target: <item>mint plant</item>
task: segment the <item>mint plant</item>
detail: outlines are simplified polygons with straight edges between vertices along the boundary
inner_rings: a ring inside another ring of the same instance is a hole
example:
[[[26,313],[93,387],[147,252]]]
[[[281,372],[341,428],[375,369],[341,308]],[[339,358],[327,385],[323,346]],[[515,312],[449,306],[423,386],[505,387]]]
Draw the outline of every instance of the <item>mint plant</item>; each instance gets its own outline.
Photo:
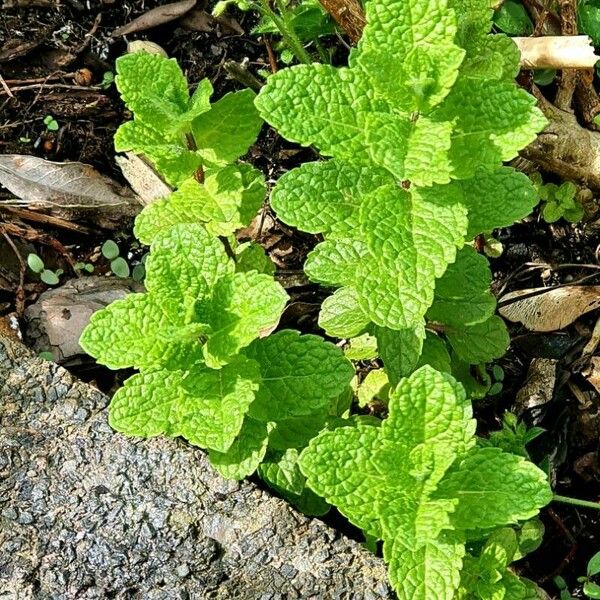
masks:
[[[452,600],[461,584],[461,570],[467,541],[476,539],[495,528],[531,518],[553,498],[545,474],[529,461],[496,448],[476,447],[471,406],[462,387],[451,377],[424,366],[400,382],[390,396],[388,417],[379,425],[359,421],[321,433],[311,441],[300,457],[300,467],[312,489],[333,504],[354,523],[368,534],[384,540],[384,557],[389,565],[389,578],[400,599],[415,600],[434,598]],[[514,585],[507,574],[502,586]],[[512,559],[511,555],[500,567],[504,568]],[[488,599],[496,596],[486,594],[480,597]],[[526,598],[523,594],[509,598]]]
[[[553,223],[563,218],[570,222],[575,223],[581,220],[584,215],[584,210],[581,204],[576,200],[577,186],[571,182],[563,182],[560,186],[553,183],[544,183],[540,173],[535,173],[531,177],[537,191],[538,196],[543,202],[541,213],[543,219],[548,223]]]
[[[270,202],[283,222],[325,237],[309,256],[304,268],[311,280],[338,289],[324,304],[320,322],[329,335],[351,338],[367,330],[376,335],[384,363],[402,347],[402,356],[385,365],[393,382],[414,370],[425,340],[425,318],[441,319],[440,328],[460,361],[479,364],[501,355],[509,341],[502,322],[493,315],[493,297],[483,301],[485,284],[478,284],[470,291],[476,277],[458,271],[476,264],[477,272],[487,279],[486,269],[467,253],[457,252],[475,235],[508,225],[528,214],[537,201],[529,178],[501,164],[533,139],[546,123],[533,98],[513,83],[518,69],[518,51],[510,39],[502,35],[489,35],[493,12],[486,2],[431,0],[378,0],[367,3],[367,24],[358,47],[351,52],[348,67],[338,68],[319,64],[295,66],[272,75],[255,101],[262,116],[288,139],[306,146],[313,145],[332,160],[305,164],[285,174],[277,183]],[[465,307],[478,297],[466,323],[461,322],[451,302],[442,299],[448,288],[459,290]],[[457,266],[435,300],[436,283],[455,260]]]
[[[221,241],[197,224],[180,224],[155,237],[146,266],[146,293],[132,294],[94,314],[80,340],[84,350],[112,369],[133,367],[139,370],[114,396],[110,409],[110,424],[119,431],[144,437],[162,434],[184,437],[194,444],[209,450],[212,463],[227,477],[241,478],[253,472],[264,456],[271,439],[273,448],[283,450],[304,444],[300,435],[290,433],[301,427],[313,435],[323,428],[329,416],[332,401],[343,393],[353,373],[350,363],[336,347],[314,336],[285,331],[266,337],[276,326],[287,300],[287,294],[271,276],[255,271],[237,272]]]

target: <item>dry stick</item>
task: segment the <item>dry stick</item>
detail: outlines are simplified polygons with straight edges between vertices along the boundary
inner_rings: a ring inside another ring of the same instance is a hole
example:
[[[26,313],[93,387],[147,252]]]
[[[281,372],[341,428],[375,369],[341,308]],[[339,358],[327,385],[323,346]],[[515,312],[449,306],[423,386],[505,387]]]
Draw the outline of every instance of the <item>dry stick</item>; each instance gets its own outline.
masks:
[[[358,0],[319,0],[325,9],[345,32],[353,43],[357,43],[360,38],[366,22],[365,14]]]
[[[517,37],[512,38],[521,53],[520,66],[526,69],[554,69],[577,68],[592,69],[600,57],[595,55],[590,36],[576,36]]]
[[[557,92],[554,103],[557,108],[564,110],[568,110],[572,107],[573,96],[577,83],[578,75],[576,71],[570,68],[563,68]],[[576,0],[559,0],[561,24],[561,34],[572,36],[577,34],[577,13]]]

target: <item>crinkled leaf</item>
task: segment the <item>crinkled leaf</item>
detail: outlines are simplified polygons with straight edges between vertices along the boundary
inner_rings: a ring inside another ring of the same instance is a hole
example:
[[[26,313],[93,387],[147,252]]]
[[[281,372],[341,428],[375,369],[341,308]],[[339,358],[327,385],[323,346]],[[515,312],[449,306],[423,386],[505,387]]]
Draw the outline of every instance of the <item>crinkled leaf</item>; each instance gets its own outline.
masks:
[[[214,172],[208,173],[202,185],[194,178],[186,179],[178,189],[166,198],[154,202],[147,206],[137,217],[134,231],[137,238],[148,245],[160,233],[169,229],[175,225],[183,223],[201,223],[214,235],[227,235],[248,224],[258,211],[264,198],[265,184],[262,174],[248,165],[230,165]]]
[[[271,276],[251,271],[244,273],[235,273],[219,279],[212,289],[212,294],[198,305],[196,310],[197,320],[208,325],[207,341],[203,349],[206,362],[211,366],[216,367],[223,364],[258,337],[266,336],[276,327],[288,299],[287,293]]]
[[[259,363],[263,384],[251,409],[251,416],[265,421],[277,421],[288,417],[311,414],[328,406],[331,399],[341,395],[355,372],[351,364],[344,356],[340,349],[316,336],[310,335],[300,335],[297,331],[285,330],[256,341],[246,349],[245,354]]]
[[[214,450],[209,451],[210,462],[223,477],[231,479],[242,479],[252,474],[263,460],[267,450],[270,425],[247,417],[238,436],[226,452],[221,452]]]
[[[343,338],[348,338],[356,336],[362,333],[370,323],[368,316],[362,310],[357,292],[352,288],[345,287],[337,290],[333,295],[326,298],[322,304],[319,316],[319,324],[329,336]]]
[[[162,311],[150,295],[136,293],[111,303],[108,307],[93,314],[80,339],[80,346],[99,362],[112,369],[132,367],[137,368],[151,368],[161,366],[171,369],[178,369],[183,364],[191,365],[202,358],[202,350],[198,340],[206,328],[199,323],[191,323],[186,325],[183,314],[179,310],[169,307]]]
[[[298,168],[288,172],[279,179],[271,195],[271,205],[281,219],[287,223],[310,233],[328,233],[334,228],[339,230],[341,223],[355,224],[363,197],[378,188],[393,181],[387,172],[372,166],[360,166],[336,160],[305,163]]]
[[[485,321],[470,326],[445,328],[444,332],[453,349],[461,360],[467,363],[475,364],[487,362],[500,357],[505,353],[510,341],[506,326],[501,318],[495,315]]]
[[[233,162],[246,153],[251,145],[255,142],[262,125],[262,121],[254,105],[255,94],[250,88],[236,92],[228,93],[212,105],[210,109],[194,120],[192,126],[192,130],[199,153],[211,163],[229,163]]]
[[[458,504],[450,517],[453,525],[457,529],[468,531],[481,530],[528,519],[536,515],[539,509],[551,501],[552,495],[545,473],[523,457],[505,453],[497,448],[475,448],[463,460],[454,465],[439,485],[434,497],[452,497],[458,499]]]
[[[193,316],[193,310],[197,301],[207,295],[220,278],[233,272],[234,265],[227,255],[223,244],[216,238],[208,233],[201,225],[191,224],[182,224],[171,227],[155,237],[149,258],[146,263],[146,271],[145,286],[162,310],[166,312],[182,311],[185,319],[189,321]]]
[[[138,374],[131,377],[115,395],[110,406],[110,423],[113,428],[124,433],[146,437],[154,436],[162,433],[171,436],[183,436],[191,443],[200,447],[226,451],[231,445],[241,429],[248,407],[254,399],[260,380],[257,365],[251,361],[240,358],[218,371],[199,366],[192,371],[157,371]]]
[[[490,318],[495,311],[496,301],[489,289],[491,282],[491,273],[486,258],[478,254],[473,248],[465,247],[457,255],[456,261],[450,265],[443,276],[436,283],[434,302],[426,316],[428,320],[459,328],[480,323]]]
[[[263,248],[260,244],[253,242],[248,242],[238,245],[235,250],[236,258],[236,272],[244,272],[255,271],[269,275],[273,275],[276,269],[274,264],[268,256]]]
[[[401,378],[407,376],[415,369],[421,353],[425,334],[424,324],[422,323],[414,327],[400,330],[395,330],[374,326],[373,333],[377,340],[377,345],[380,357],[383,361],[385,370],[391,382],[394,387]]]

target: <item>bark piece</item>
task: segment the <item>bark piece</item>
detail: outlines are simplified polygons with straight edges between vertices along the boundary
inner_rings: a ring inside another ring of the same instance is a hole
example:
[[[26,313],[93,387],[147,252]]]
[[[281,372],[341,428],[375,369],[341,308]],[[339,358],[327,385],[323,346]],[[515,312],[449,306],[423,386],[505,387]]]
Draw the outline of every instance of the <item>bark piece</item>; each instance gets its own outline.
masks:
[[[68,372],[54,364],[31,356],[23,347],[0,337],[0,513],[0,595],[17,600],[58,600],[112,598],[117,600],[228,599],[254,600],[351,598],[355,600],[393,599],[381,560],[320,522],[298,514],[283,501],[249,483],[224,481],[210,466],[204,453],[178,440],[163,438],[148,440],[127,438],[112,431],[106,421],[107,398],[94,388],[73,379]]]
[[[582,36],[556,36],[534,37],[518,37],[512,38],[520,50],[521,56],[520,63],[522,68],[529,69],[593,68],[600,57],[596,56],[590,36],[580,35]]]

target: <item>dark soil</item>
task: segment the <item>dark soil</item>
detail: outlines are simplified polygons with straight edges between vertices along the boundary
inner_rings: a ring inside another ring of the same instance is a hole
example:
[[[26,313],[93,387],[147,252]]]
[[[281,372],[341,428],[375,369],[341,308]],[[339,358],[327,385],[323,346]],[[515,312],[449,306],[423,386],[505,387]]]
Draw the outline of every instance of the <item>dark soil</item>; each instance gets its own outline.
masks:
[[[3,8],[0,13],[0,73],[13,92],[12,98],[0,85],[0,154],[31,154],[55,161],[81,161],[91,165],[103,174],[125,183],[115,162],[112,138],[120,123],[128,118],[114,86],[100,88],[105,73],[114,71],[114,60],[126,50],[126,39],[109,37],[112,31],[163,2],[152,0],[81,0],[8,2],[4,5],[21,4],[23,8]],[[592,313],[563,331],[537,335],[515,325],[511,326],[511,352],[499,362],[506,373],[502,392],[476,405],[480,434],[500,428],[504,411],[513,409],[515,396],[524,383],[533,357],[557,358],[558,374],[552,402],[523,414],[526,423],[543,427],[547,431],[530,446],[534,460],[547,463],[557,493],[593,500],[600,497],[600,466],[598,458],[600,415],[597,411],[598,395],[582,374],[586,367],[577,360],[599,314]],[[600,231],[592,224],[574,227],[563,222],[550,226],[535,215],[522,224],[496,233],[505,248],[502,256],[492,262],[495,292],[577,281],[599,284]],[[99,274],[109,269],[97,246],[112,237],[138,261],[142,253],[131,237],[131,223],[118,232],[104,231],[90,223],[92,231],[84,234],[30,221],[0,208],[0,223],[14,223],[32,233],[28,238],[11,235],[15,249],[0,235],[0,317],[34,301],[46,286],[29,273],[20,287],[21,266],[14,250],[23,256],[36,251],[50,267],[65,269],[65,277],[73,276],[68,262],[93,261]],[[213,82],[216,97],[243,85],[229,78],[223,66],[226,59],[246,63],[252,74],[270,67],[265,43],[250,34],[253,23],[249,14],[232,14],[246,34],[234,33],[231,28],[214,23],[209,31],[190,31],[174,22],[127,36],[127,40],[147,39],[158,44],[178,60],[193,85],[206,76]],[[573,592],[590,556],[599,550],[600,516],[592,511],[555,503],[541,515],[548,530],[542,547],[519,564],[522,574],[540,583],[553,597],[558,594],[551,578],[562,574]],[[316,239],[278,223],[267,209],[259,227],[261,241],[279,267],[278,276],[293,297],[281,325],[316,332],[316,315],[326,292],[308,282],[302,274],[302,263]],[[266,127],[247,158],[273,180],[290,168],[313,157],[311,151],[286,143]],[[87,379],[96,378],[106,390],[119,383],[86,364],[77,371]],[[81,69],[90,69],[91,85],[76,85],[73,75]],[[58,131],[49,131],[43,121],[50,114],[59,124]],[[335,515],[329,521],[353,531]],[[12,196],[0,187],[0,200]],[[532,263],[546,263],[544,268],[529,268]],[[572,384],[582,393],[578,399]]]

